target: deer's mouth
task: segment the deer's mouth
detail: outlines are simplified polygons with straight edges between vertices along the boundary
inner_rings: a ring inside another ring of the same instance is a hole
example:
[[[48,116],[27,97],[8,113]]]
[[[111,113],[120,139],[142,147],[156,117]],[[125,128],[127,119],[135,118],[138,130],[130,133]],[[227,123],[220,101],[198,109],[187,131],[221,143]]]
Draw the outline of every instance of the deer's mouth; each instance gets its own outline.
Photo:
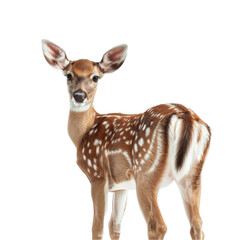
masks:
[[[83,112],[88,110],[91,105],[91,101],[86,98],[85,100],[84,98],[84,101],[80,103],[81,102],[77,102],[74,98],[73,96],[72,99],[70,101],[70,108],[72,111],[79,112]]]

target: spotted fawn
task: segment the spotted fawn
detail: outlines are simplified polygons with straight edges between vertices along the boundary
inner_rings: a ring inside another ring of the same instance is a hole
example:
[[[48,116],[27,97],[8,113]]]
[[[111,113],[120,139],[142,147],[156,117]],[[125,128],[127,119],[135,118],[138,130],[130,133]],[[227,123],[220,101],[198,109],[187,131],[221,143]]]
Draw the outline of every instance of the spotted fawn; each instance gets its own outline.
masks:
[[[99,240],[103,238],[103,225],[105,212],[107,205],[108,192],[114,192],[111,218],[109,222],[109,232],[112,240],[118,240],[120,236],[121,221],[126,207],[128,189],[136,189],[139,204],[147,224],[149,239],[163,239],[167,229],[159,209],[157,201],[157,195],[160,188],[166,186],[175,181],[179,187],[191,228],[190,233],[193,240],[203,240],[202,222],[199,212],[201,181],[201,172],[209,146],[211,134],[209,126],[204,122],[191,110],[179,104],[164,104],[153,107],[141,114],[122,114],[118,113],[104,114],[97,113],[93,106],[93,102],[99,80],[106,74],[116,70],[124,63],[127,53],[127,45],[120,45],[107,51],[100,62],[94,62],[84,59],[73,61],[68,60],[64,50],[48,40],[43,40],[42,45],[45,58],[50,65],[62,71],[67,80],[70,104],[70,109],[68,125],[68,132],[70,137],[77,149],[77,164],[91,182],[91,191],[94,209],[94,213],[92,229],[92,239]]]

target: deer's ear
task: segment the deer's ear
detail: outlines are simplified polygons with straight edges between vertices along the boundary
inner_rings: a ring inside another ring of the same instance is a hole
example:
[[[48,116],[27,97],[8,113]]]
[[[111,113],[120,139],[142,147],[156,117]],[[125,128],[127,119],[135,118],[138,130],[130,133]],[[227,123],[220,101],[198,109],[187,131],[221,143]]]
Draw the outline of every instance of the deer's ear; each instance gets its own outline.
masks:
[[[114,71],[118,69],[123,63],[124,62],[127,55],[127,45],[123,44],[111,49],[104,54],[102,59],[99,65],[103,73],[109,73]]]
[[[64,70],[69,63],[69,61],[67,58],[66,54],[63,49],[62,49],[53,43],[47,40],[42,40],[42,47],[44,56],[47,61],[50,65],[59,69]]]

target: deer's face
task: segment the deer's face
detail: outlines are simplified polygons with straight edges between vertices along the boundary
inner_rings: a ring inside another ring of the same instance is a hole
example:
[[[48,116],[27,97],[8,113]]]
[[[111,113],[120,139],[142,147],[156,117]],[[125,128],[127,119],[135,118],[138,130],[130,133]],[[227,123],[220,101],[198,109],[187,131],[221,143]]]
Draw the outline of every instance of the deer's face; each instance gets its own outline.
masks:
[[[127,52],[127,45],[121,45],[112,49],[105,53],[101,61],[99,62],[94,62],[84,59],[79,60],[75,61],[69,61],[66,56],[65,52],[58,46],[46,40],[43,40],[43,52],[46,59],[49,64],[57,68],[62,70],[66,78],[70,100],[70,107],[72,111],[83,112],[89,109],[93,102],[97,87],[98,81],[103,77],[104,73],[112,72],[118,69],[123,63],[125,59]]]
[[[96,92],[98,81],[103,75],[103,74],[100,69],[98,64],[90,61],[88,60],[79,60],[77,61],[70,62],[70,63],[64,72],[64,74],[66,77],[71,104],[73,107],[75,106],[82,110],[86,109],[86,110],[90,107],[93,102],[94,97]]]

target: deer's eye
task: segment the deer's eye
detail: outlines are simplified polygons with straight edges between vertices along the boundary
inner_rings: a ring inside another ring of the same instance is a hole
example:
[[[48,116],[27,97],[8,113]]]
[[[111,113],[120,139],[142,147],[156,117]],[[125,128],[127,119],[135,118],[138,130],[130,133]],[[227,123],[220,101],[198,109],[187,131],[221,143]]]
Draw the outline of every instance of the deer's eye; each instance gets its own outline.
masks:
[[[94,82],[98,82],[99,78],[99,76],[94,76],[93,79]]]
[[[71,80],[72,80],[72,73],[71,75],[70,73],[66,75],[68,81]]]

